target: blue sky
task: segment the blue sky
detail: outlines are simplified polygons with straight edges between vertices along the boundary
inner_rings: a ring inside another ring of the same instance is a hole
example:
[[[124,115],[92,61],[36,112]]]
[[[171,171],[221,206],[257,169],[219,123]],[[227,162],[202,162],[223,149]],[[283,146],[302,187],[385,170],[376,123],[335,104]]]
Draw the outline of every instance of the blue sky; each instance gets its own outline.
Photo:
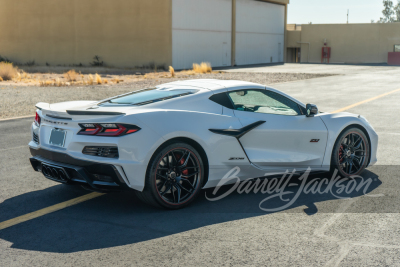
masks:
[[[377,21],[382,15],[383,5],[381,0],[290,0],[290,4],[288,6],[288,24],[305,24],[311,22],[314,24],[333,23],[346,23],[347,17],[347,9],[349,9],[349,23],[369,23],[373,20]],[[398,0],[393,0],[394,4],[396,4]]]

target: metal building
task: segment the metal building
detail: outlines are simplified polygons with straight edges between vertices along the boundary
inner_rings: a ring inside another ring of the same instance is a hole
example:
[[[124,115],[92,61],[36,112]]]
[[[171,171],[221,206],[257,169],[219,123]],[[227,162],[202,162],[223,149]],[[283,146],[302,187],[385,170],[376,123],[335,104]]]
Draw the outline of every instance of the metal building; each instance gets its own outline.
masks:
[[[47,0],[25,1],[23,5],[14,0],[0,0],[0,31],[3,35],[0,39],[0,54],[16,62],[22,63],[34,60],[38,65],[72,65],[79,64],[88,65],[95,55],[99,55],[106,65],[117,67],[133,67],[146,65],[167,66],[171,65],[177,69],[191,68],[193,63],[210,62],[213,67],[284,62],[285,32],[288,0],[115,0],[69,0],[59,1]]]
[[[190,68],[193,62],[208,61],[213,66],[221,66],[242,65],[283,62],[284,58],[286,14],[286,4],[263,1],[247,0],[172,0],[172,65],[177,69]]]

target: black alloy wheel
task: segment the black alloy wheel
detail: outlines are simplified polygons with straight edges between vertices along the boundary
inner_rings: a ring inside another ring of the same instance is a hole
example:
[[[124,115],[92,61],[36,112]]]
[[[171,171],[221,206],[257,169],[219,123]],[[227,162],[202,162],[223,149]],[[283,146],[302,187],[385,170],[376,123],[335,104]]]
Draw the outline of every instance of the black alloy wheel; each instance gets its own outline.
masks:
[[[347,177],[355,175],[359,175],[366,167],[368,163],[370,153],[369,148],[369,143],[367,138],[363,131],[357,128],[351,128],[341,134],[336,142],[332,156],[332,162],[333,167],[337,168],[339,172],[343,177]]]
[[[201,157],[197,151],[189,145],[184,143],[176,143],[167,146],[158,153],[150,162],[150,168],[146,176],[146,181],[145,190],[139,194],[139,198],[154,206],[160,206],[171,209],[179,209],[189,204],[199,193],[203,183],[204,172],[204,168]]]

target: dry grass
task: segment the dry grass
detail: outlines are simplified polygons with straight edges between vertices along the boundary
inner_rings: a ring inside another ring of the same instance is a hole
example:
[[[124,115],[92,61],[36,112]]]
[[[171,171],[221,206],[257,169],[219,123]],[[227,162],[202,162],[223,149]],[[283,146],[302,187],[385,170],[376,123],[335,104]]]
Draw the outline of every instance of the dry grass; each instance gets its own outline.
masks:
[[[173,67],[171,66],[169,66],[169,71],[171,75],[171,77],[175,77],[175,71]]]
[[[103,83],[101,78],[96,72],[95,77],[95,79],[97,84],[102,84]]]
[[[79,74],[74,70],[70,70],[62,75],[64,76],[64,77],[67,81],[72,82],[77,81],[77,79]]]
[[[212,69],[210,63],[202,62],[203,63],[199,64],[194,63],[193,66],[193,71],[196,73],[204,74],[209,73],[213,72],[212,71]]]
[[[0,77],[4,80],[11,80],[19,74],[18,69],[19,68],[14,67],[12,63],[8,63],[2,62],[0,64]]]
[[[0,77],[0,82],[4,80],[2,79],[4,78]]]
[[[94,79],[92,75],[90,74],[89,73],[88,80],[87,84],[89,85],[93,85],[94,83]]]
[[[66,69],[61,73],[56,73],[51,69],[41,73],[36,73],[30,74],[21,69],[16,68],[15,76],[12,80],[13,84],[29,86],[38,85],[43,86],[53,86],[57,87],[66,86],[89,86],[106,84],[108,85],[119,84],[125,81],[129,83],[134,81],[147,80],[155,80],[156,82],[160,79],[169,78],[169,79],[184,78],[190,78],[190,76],[196,76],[206,74],[216,74],[221,72],[213,71],[209,63],[203,62],[199,64],[193,64],[193,69],[187,70],[177,71],[171,66],[169,67],[169,71],[157,71],[156,67],[153,68],[154,72],[137,72],[124,75],[114,74],[108,74],[107,78],[101,77],[97,71],[95,74],[82,74],[81,70],[77,71],[74,69]],[[10,82],[6,82],[7,85]]]

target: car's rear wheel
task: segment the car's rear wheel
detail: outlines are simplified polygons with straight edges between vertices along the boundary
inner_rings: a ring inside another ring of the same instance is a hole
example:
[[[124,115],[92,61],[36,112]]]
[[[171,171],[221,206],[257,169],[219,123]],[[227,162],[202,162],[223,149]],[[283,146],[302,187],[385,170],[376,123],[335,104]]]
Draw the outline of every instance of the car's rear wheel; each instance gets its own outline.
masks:
[[[172,209],[178,209],[186,206],[192,202],[200,192],[204,178],[204,166],[200,154],[191,145],[184,143],[173,143],[158,151],[153,157],[149,164],[149,167],[146,175],[145,188],[143,192],[137,192],[139,198],[150,205]]]
[[[367,167],[370,153],[369,148],[369,143],[368,139],[365,134],[361,129],[357,128],[350,128],[340,134],[335,144],[332,154],[332,172],[336,168],[342,177],[346,177],[358,175]]]

